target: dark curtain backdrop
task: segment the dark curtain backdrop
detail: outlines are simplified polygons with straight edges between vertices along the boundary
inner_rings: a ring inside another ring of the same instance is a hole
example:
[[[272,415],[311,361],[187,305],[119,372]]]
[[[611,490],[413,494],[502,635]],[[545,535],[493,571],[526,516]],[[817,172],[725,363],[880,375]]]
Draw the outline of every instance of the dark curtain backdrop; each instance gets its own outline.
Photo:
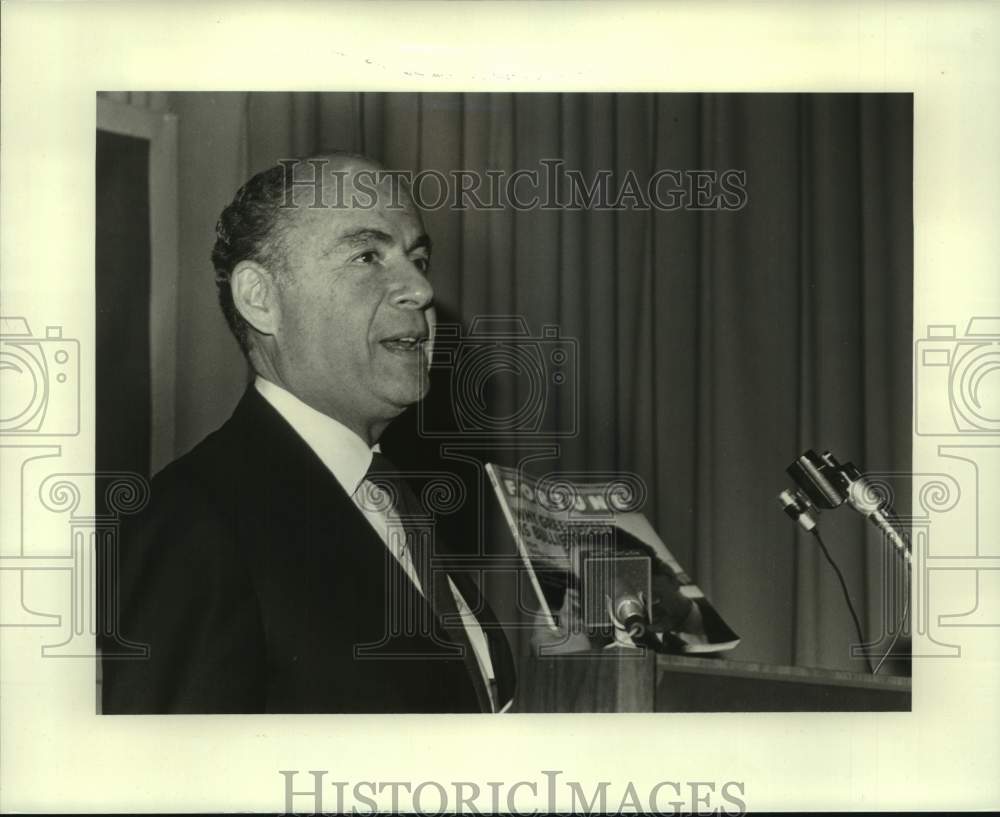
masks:
[[[736,657],[785,663],[862,669],[847,653],[853,629],[836,580],[810,539],[800,535],[775,504],[787,464],[805,448],[829,449],[873,472],[906,472],[910,466],[912,271],[912,96],[904,95],[497,94],[257,93],[243,97],[242,162],[253,173],[283,158],[335,147],[363,151],[395,169],[537,169],[542,158],[558,158],[589,175],[606,168],[619,180],[630,169],[644,182],[655,169],[745,169],[748,204],[738,212],[574,211],[427,212],[425,221],[435,243],[432,278],[441,312],[468,325],[477,314],[522,314],[533,332],[551,323],[580,344],[579,436],[561,442],[561,459],[540,468],[638,473],[650,489],[646,512],[676,555],[745,640]],[[860,518],[845,510],[828,515],[826,537],[846,576],[870,635],[884,628],[881,549]]]

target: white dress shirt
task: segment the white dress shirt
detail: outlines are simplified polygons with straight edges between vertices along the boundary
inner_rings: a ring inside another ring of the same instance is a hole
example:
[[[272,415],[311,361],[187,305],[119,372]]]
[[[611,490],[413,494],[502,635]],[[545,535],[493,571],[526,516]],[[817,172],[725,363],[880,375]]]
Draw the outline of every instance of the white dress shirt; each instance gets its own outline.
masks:
[[[288,422],[332,474],[374,529],[420,592],[424,592],[402,535],[403,529],[395,510],[374,499],[372,494],[380,489],[365,478],[372,461],[374,451],[380,451],[378,444],[371,449],[361,437],[336,420],[310,407],[285,389],[257,375],[255,386],[264,399]],[[493,698],[493,669],[486,638],[478,621],[449,576],[449,585],[491,700],[491,705],[496,712],[497,703]],[[500,711],[505,711],[512,705],[510,700]]]

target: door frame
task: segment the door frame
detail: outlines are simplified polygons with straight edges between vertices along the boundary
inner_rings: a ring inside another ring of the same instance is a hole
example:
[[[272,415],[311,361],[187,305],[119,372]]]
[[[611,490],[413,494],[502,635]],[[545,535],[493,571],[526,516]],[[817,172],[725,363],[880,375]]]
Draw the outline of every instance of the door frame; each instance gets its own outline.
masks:
[[[154,474],[174,458],[176,389],[176,361],[179,269],[177,116],[173,113],[152,110],[97,97],[96,129],[147,140],[149,144],[150,283],[149,325],[151,402],[150,476]]]

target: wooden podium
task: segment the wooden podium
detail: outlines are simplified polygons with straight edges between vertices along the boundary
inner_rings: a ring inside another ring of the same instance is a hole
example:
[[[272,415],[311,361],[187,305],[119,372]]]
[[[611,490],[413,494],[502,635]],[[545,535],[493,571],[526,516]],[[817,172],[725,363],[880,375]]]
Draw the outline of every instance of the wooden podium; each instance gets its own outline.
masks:
[[[645,651],[617,647],[598,651],[529,656],[522,664],[515,712],[770,712],[845,711],[911,711],[911,683],[909,678],[870,675],[838,670],[775,665],[706,657],[660,655]]]

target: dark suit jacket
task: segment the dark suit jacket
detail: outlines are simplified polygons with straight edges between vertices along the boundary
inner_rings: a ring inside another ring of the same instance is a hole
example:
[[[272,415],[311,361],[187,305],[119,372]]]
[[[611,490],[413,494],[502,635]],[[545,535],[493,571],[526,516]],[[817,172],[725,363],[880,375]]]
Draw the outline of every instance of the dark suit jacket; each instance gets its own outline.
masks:
[[[482,712],[470,671],[428,607],[377,534],[326,467],[284,419],[251,386],[227,423],[154,478],[150,506],[120,533],[120,634],[127,640],[150,645],[149,659],[104,659],[103,708],[104,713],[401,712]],[[453,572],[452,576],[486,632],[499,688],[498,706],[513,696],[514,672],[509,643],[470,577]],[[432,623],[431,636],[418,627],[393,627],[391,618]],[[400,599],[386,590],[389,586],[410,588]]]

